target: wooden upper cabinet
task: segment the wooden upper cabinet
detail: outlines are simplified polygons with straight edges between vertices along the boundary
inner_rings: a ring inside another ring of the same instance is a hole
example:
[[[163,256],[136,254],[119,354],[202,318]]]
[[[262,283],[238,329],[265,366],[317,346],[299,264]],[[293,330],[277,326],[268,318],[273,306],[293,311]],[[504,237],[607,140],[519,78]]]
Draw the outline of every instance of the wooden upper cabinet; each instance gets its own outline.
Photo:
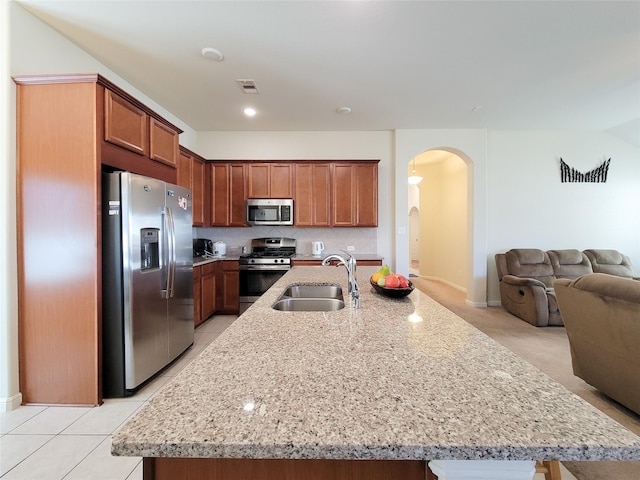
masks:
[[[327,227],[331,225],[331,163],[296,163],[295,168],[294,197],[294,224],[298,226]]]
[[[112,144],[173,168],[177,167],[179,147],[179,129],[153,112],[125,93],[108,85],[104,94],[104,141]],[[125,169],[136,173],[136,166]],[[113,165],[121,169],[123,165]],[[143,174],[154,173],[150,171]]]
[[[154,118],[150,118],[150,150],[149,155],[150,159],[175,167],[177,163],[179,140],[178,133],[174,130],[160,122]]]
[[[205,196],[205,183],[206,177],[204,160],[184,147],[179,147],[177,167],[177,184],[186,188],[192,189],[192,216],[193,226],[199,227],[208,226],[208,216],[205,207],[206,203]]]
[[[178,156],[177,167],[177,185],[182,186],[186,188],[192,188],[192,179],[193,171],[192,160],[192,156],[180,149]]]
[[[368,164],[358,164],[354,165],[355,173],[354,177],[355,183],[355,203],[356,218],[355,227],[378,227],[378,175],[377,177],[378,164]]]
[[[378,226],[377,211],[378,194],[377,162],[365,161],[345,163],[334,163],[333,168],[332,199],[332,225],[338,227],[374,227]]]
[[[247,198],[293,198],[293,169],[294,165],[291,163],[260,163],[256,162],[247,164]]]
[[[199,226],[201,227],[208,226],[208,219],[207,210],[205,207],[207,204],[205,196],[205,181],[206,177],[205,168],[205,162],[197,157],[193,157],[192,162],[192,192],[193,202],[192,204],[193,226]]]
[[[148,115],[142,110],[112,91],[105,89],[105,107],[104,109],[105,141],[109,142],[141,155],[147,155],[149,142],[147,137],[148,127]]]
[[[245,193],[245,180],[244,165],[241,163],[212,162],[207,164],[210,169],[211,187],[211,202],[210,204],[211,226],[246,226]]]

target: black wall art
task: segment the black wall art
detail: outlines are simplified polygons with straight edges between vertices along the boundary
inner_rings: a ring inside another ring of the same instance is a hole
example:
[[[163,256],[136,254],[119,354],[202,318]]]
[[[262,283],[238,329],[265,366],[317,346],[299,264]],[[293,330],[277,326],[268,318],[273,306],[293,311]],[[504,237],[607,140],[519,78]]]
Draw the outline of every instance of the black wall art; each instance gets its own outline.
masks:
[[[605,161],[598,167],[590,171],[582,173],[571,167],[560,158],[561,182],[586,182],[601,183],[606,182],[610,162],[611,158]]]

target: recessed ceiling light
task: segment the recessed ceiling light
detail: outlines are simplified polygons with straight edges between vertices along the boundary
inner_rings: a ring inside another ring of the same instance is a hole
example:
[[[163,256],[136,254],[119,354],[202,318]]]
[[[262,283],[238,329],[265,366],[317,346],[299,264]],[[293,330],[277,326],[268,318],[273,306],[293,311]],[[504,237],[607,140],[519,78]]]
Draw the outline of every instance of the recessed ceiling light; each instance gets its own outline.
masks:
[[[351,114],[352,110],[350,107],[346,106],[342,106],[337,109],[337,113],[345,115]]]
[[[248,107],[243,110],[243,111],[246,116],[251,117],[255,116],[257,112],[256,111],[255,109],[251,107]]]
[[[204,47],[201,52],[204,57],[217,62],[221,62],[224,58],[223,54],[218,50],[214,48],[208,47]]]

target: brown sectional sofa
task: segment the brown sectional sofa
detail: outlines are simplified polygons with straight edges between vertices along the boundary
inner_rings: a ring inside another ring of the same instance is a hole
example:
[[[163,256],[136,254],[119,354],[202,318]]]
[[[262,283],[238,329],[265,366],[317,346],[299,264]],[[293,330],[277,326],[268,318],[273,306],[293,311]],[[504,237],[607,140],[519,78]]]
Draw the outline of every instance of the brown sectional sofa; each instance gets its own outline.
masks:
[[[640,356],[638,349],[640,342],[640,281],[606,274],[594,273],[573,280],[561,279],[554,281],[554,287],[570,343],[573,373],[605,394],[640,415]]]
[[[535,326],[560,326],[564,325],[555,294],[553,284],[556,279],[573,279],[592,273],[604,273],[633,279],[633,268],[628,257],[615,250],[595,249],[580,251],[575,249],[553,250],[545,251],[538,249],[512,249],[507,252],[496,254],[495,258],[499,282],[502,306],[509,312],[530,323]]]

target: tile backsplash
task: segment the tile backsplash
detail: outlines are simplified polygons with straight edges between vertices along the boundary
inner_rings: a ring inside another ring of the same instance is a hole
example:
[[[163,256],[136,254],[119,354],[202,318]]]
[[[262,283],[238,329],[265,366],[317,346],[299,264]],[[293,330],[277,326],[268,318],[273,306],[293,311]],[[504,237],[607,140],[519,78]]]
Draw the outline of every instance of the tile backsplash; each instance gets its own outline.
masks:
[[[282,226],[254,226],[245,228],[222,227],[214,228],[194,228],[193,238],[206,238],[214,241],[221,241],[227,243],[227,254],[231,256],[239,254],[243,246],[250,248],[251,240],[255,238],[270,237],[286,237],[296,239],[297,253],[311,255],[311,241],[323,241],[325,245],[325,254],[338,252],[342,250],[346,251],[348,246],[354,246],[354,253],[377,253],[377,228],[302,228]]]

